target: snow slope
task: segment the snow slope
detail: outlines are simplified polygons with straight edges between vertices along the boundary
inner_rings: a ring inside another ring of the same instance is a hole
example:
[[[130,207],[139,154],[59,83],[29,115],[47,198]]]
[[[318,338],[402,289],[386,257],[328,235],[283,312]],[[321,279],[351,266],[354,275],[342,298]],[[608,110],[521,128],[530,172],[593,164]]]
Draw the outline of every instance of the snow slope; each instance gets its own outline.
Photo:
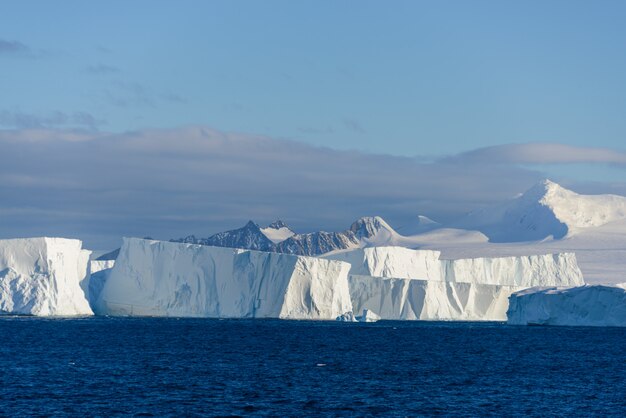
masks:
[[[260,231],[271,241],[275,244],[277,244],[291,237],[296,234],[281,220],[277,220],[265,228],[261,228]]]
[[[82,249],[82,243],[78,240],[58,238],[30,238],[18,239],[0,240],[0,313],[45,316],[72,316],[93,314],[87,299],[89,283],[89,260],[90,252]]]
[[[341,262],[273,253],[146,240],[130,238],[124,240],[119,256],[103,288],[97,303],[97,313],[113,315],[243,318],[333,319],[352,309],[347,280],[349,265]]]
[[[516,198],[503,204],[470,213],[456,224],[459,228],[482,231],[493,242],[511,242],[534,241],[548,238],[559,239],[576,234],[588,228],[598,227],[617,220],[626,219],[626,197],[611,195],[580,195],[548,180],[544,180]]]
[[[510,298],[510,305],[507,314],[509,324],[524,325],[530,324],[580,326],[626,326],[626,284],[613,286],[591,285],[569,288],[533,288],[514,293]]]
[[[383,319],[394,320],[484,320],[501,321],[506,320],[506,313],[508,306],[508,298],[511,293],[522,289],[518,287],[424,280],[389,278],[355,275],[351,275],[349,279],[352,302],[355,312],[359,312],[365,309],[375,312]]]

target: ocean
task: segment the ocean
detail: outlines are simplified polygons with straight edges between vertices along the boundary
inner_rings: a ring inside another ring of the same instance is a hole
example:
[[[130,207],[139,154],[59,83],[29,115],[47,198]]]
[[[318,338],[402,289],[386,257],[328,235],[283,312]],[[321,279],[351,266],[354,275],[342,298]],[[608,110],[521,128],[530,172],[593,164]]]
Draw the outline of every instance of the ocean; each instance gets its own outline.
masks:
[[[0,317],[0,409],[3,416],[307,416],[538,415],[626,416],[626,328],[517,327],[499,323],[414,322],[380,321],[376,323],[313,322],[309,321],[122,318],[45,319],[26,317]]]

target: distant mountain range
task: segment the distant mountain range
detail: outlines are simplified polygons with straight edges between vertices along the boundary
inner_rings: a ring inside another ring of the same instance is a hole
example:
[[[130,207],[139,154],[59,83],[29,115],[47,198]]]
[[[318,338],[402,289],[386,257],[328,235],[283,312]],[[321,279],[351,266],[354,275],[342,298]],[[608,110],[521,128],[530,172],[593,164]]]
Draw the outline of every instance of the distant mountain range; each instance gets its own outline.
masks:
[[[174,242],[180,242],[224,247],[241,248],[256,250],[277,252],[290,254],[314,256],[341,249],[356,248],[362,245],[362,241],[378,234],[381,228],[390,228],[382,219],[378,218],[362,218],[353,223],[349,230],[338,232],[327,232],[321,231],[312,233],[296,234],[286,224],[279,220],[264,228],[251,221],[241,228],[219,233],[206,238],[199,239],[194,236],[190,236],[180,239],[170,240]]]
[[[626,221],[626,197],[612,195],[581,195],[566,189],[551,181],[544,180],[517,197],[497,205],[475,211],[448,225],[442,225],[424,216],[417,216],[414,223],[396,231],[380,217],[364,217],[357,220],[346,230],[338,232],[328,232],[322,231],[302,234],[296,233],[280,220],[262,228],[251,220],[241,228],[218,233],[207,238],[198,238],[193,235],[170,241],[203,245],[238,248],[300,255],[315,256],[335,251],[368,246],[394,245],[416,248],[436,242],[446,243],[447,241],[484,243],[488,241],[495,243],[535,242],[549,240],[558,240],[620,220]],[[115,258],[116,253],[112,252],[101,257]]]

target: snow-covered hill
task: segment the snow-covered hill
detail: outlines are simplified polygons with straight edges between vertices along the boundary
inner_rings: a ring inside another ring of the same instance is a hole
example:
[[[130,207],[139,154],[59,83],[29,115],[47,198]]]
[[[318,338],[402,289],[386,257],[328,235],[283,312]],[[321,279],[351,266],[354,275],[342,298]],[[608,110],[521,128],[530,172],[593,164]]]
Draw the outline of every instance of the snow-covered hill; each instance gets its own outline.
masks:
[[[499,205],[472,212],[454,225],[466,230],[477,230],[488,236],[491,242],[523,242],[547,239],[560,239],[577,234],[588,229],[602,226],[615,221],[626,219],[626,197],[612,195],[581,195],[564,188],[549,180],[543,180],[516,198]]]

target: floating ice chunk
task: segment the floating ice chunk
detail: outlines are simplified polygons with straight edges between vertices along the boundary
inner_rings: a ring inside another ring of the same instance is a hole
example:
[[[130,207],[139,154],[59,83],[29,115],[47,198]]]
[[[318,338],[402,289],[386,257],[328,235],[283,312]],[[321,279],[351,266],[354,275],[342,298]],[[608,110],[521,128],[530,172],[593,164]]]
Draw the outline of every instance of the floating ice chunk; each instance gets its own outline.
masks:
[[[364,309],[362,314],[361,316],[357,316],[356,319],[359,322],[376,322],[381,319],[381,317],[375,313],[368,309]]]
[[[522,325],[556,325],[579,326],[626,326],[626,283],[613,286],[590,285],[568,288],[551,287],[547,288],[532,288],[511,294],[509,308],[507,314],[509,324]]]
[[[78,240],[58,238],[30,238],[18,239],[0,240],[0,312],[11,314],[20,314],[42,316],[63,316],[92,315],[93,313],[88,303],[87,294],[89,286],[89,251],[82,249],[82,243]]]
[[[507,286],[406,279],[384,278],[378,277],[351,275],[349,279],[353,307],[356,311],[369,310],[376,312],[383,320],[482,320],[505,321],[508,304],[508,298],[510,294],[523,288]]]
[[[449,260],[441,260],[439,251],[421,250],[413,250],[401,247],[372,247],[329,254],[323,258],[346,261],[351,264],[350,275],[468,283],[515,286],[520,287],[545,286],[575,286],[585,284],[574,253],[564,253],[540,255],[501,257],[489,257]]]
[[[357,320],[354,315],[353,312],[349,311],[350,312],[345,312],[345,313],[337,317],[336,320],[342,322],[357,322]]]
[[[346,263],[316,258],[254,251],[147,240],[131,238],[125,239],[119,255],[96,304],[98,313],[113,315],[250,318],[332,319],[352,309],[347,279],[350,266]]]

